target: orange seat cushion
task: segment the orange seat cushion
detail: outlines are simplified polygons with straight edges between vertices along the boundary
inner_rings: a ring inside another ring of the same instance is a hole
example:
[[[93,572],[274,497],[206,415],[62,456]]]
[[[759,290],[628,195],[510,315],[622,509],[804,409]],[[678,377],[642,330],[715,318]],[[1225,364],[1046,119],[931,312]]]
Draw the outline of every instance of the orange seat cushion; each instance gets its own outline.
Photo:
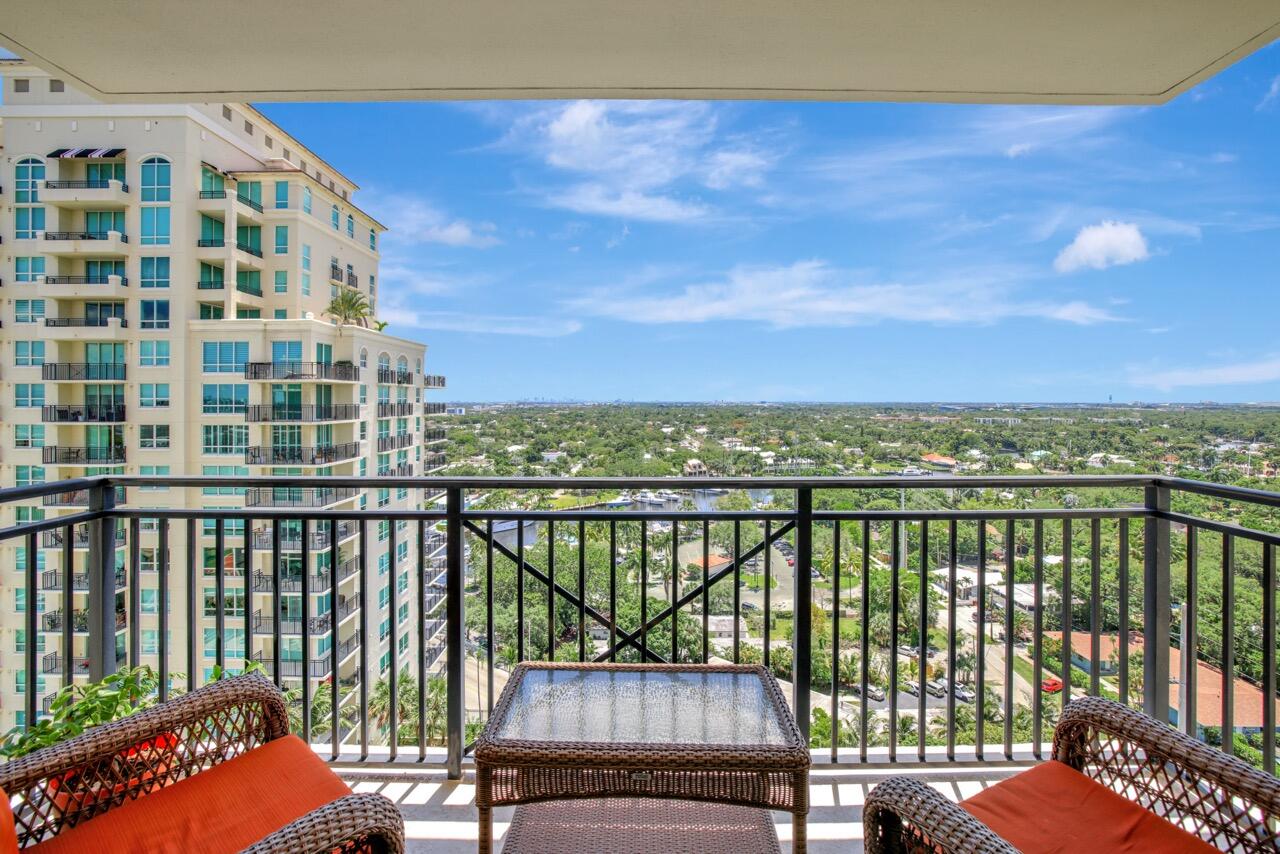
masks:
[[[8,795],[0,788],[0,798],[3,802],[0,806],[0,854],[17,854],[18,848],[15,819],[9,801]]]
[[[154,854],[221,854],[240,851],[310,811],[352,792],[302,740],[293,735],[277,739],[232,759],[122,805],[26,850],[43,854],[61,854],[65,852],[92,852],[98,854],[145,851]]]
[[[1130,854],[1216,852],[1212,846],[1063,763],[1050,760],[999,783],[961,802],[961,806],[1025,854]]]

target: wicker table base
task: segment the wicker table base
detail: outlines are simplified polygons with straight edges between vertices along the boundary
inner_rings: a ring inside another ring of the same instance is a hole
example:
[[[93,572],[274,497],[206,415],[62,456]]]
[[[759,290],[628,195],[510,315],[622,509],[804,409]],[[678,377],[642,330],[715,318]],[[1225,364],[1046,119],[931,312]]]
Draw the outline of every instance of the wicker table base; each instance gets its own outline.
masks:
[[[518,806],[502,850],[504,854],[648,854],[652,852],[679,854],[779,854],[780,850],[773,821],[768,811],[756,808],[702,802],[636,798],[608,798],[600,799],[551,801]]]

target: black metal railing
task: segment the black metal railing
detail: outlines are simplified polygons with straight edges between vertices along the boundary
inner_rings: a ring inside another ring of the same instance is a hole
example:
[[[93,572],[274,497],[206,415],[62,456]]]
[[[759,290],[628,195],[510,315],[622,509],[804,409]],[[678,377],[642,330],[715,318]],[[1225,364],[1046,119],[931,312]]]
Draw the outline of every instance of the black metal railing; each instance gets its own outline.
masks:
[[[331,280],[337,282],[342,282],[344,277],[344,271],[340,266],[331,264],[330,273]]]
[[[403,433],[399,434],[391,434],[377,437],[377,451],[381,453],[392,451],[409,447],[413,444],[413,437],[411,433]]]
[[[301,465],[327,465],[360,457],[360,442],[349,442],[335,445],[319,446],[252,446],[246,449],[245,458],[246,465],[265,465],[278,466]]]
[[[422,402],[422,413],[425,415],[440,415],[445,413],[446,408],[446,404],[441,402]]]
[[[226,285],[224,281],[220,280],[199,280],[197,284],[197,290],[220,290],[225,289]]]
[[[65,531],[61,528],[47,529],[41,533],[41,547],[52,549],[62,548],[65,541]],[[74,529],[72,540],[73,548],[78,549],[88,548],[90,540],[88,526],[81,526]],[[117,528],[114,542],[117,547],[126,543],[126,532],[121,528]],[[55,569],[50,572],[57,572]]]
[[[348,272],[346,275],[346,284],[351,287],[359,287],[359,280],[357,275],[353,272]]]
[[[91,241],[101,241],[110,239],[113,234],[117,236],[121,242],[128,243],[128,236],[122,233],[111,231],[45,231],[44,236],[45,240],[62,241],[72,240]]]
[[[413,375],[410,371],[384,367],[377,368],[377,382],[380,384],[390,384],[409,385],[413,383]]]
[[[400,732],[376,762],[410,752],[425,760],[442,743],[447,772],[459,774],[468,727],[486,719],[510,663],[534,659],[761,662],[782,680],[803,731],[835,763],[1015,762],[1048,755],[1053,722],[1070,697],[1114,696],[1273,773],[1276,759],[1276,547],[1280,545],[1280,493],[1154,476],[1103,476],[750,479],[476,478],[302,478],[96,477],[0,490],[0,505],[83,494],[85,511],[0,529],[0,539],[27,545],[23,573],[28,604],[41,586],[36,555],[44,531],[86,529],[89,602],[124,601],[127,620],[108,609],[76,611],[94,678],[115,668],[117,636],[123,631],[127,660],[184,675],[186,690],[202,683],[204,632],[217,641],[217,663],[226,666],[242,649],[229,632],[251,639],[247,654],[270,663],[281,680],[282,635],[299,635],[301,656],[326,662],[321,675],[297,676],[304,737],[348,758]],[[198,495],[248,491],[238,506],[132,507],[116,489],[140,500],[156,486]],[[158,634],[158,654],[141,651],[142,594],[159,596],[158,621],[168,612],[167,597],[184,583],[193,594]],[[323,682],[356,692],[329,715],[309,715]],[[59,612],[25,613],[30,631],[67,631]],[[373,694],[402,688],[419,695],[391,700],[377,721],[368,716]],[[234,521],[247,519],[261,527],[248,554]],[[26,702],[35,703],[36,650],[28,646]],[[1213,709],[1196,709],[1206,684],[1226,687]],[[126,528],[124,579],[117,577],[116,525]],[[406,719],[439,691],[444,713]],[[551,509],[551,499],[589,491],[573,509]],[[442,491],[444,504],[423,504],[413,496]],[[368,503],[327,509],[341,495]],[[283,525],[298,546],[286,555]],[[327,636],[337,653],[315,645]]]
[[[42,409],[42,421],[50,423],[117,423],[126,421],[125,406],[121,404],[85,404],[83,405],[45,405]]]
[[[330,363],[326,362],[292,361],[274,361],[272,362],[250,362],[245,364],[245,378],[252,380],[329,380],[343,382],[359,382],[360,368],[349,362]]]
[[[415,474],[413,464],[408,462],[378,468],[377,476],[382,477],[406,477]]]
[[[301,550],[302,538],[300,527],[296,526],[286,528],[282,526],[279,534],[281,551],[294,552]],[[328,526],[320,526],[311,530],[308,535],[308,542],[310,550],[319,551],[329,547],[331,531]],[[270,550],[274,548],[275,530],[258,528],[253,531],[253,549]],[[356,535],[360,531],[357,522],[350,520],[339,522],[336,530],[338,542],[343,542]]]
[[[237,193],[236,200],[240,203],[259,213],[263,213],[263,206],[258,202],[250,198]]]
[[[128,286],[128,279],[124,276],[100,275],[57,275],[44,277],[44,283],[50,285],[78,285],[82,284],[105,285],[110,284],[112,278],[117,279],[120,286]]]
[[[274,507],[315,508],[324,507],[353,499],[360,491],[352,487],[324,487],[256,488],[246,489],[245,500],[245,507]]]
[[[128,328],[127,319],[120,317],[111,318],[103,317],[56,317],[45,319],[45,326],[53,328],[83,327],[94,328],[109,327],[109,320],[113,319],[118,321],[120,328]]]
[[[422,431],[422,440],[424,444],[440,442],[446,439],[446,432],[444,428],[427,428]]]
[[[446,454],[439,452],[429,453],[424,455],[422,460],[424,469],[429,470],[436,469],[446,464]]]
[[[225,199],[227,194],[227,190],[224,189],[220,190],[200,190],[198,196],[201,199]]]
[[[54,180],[44,182],[44,187],[49,190],[100,189],[110,189],[112,181],[106,180]],[[129,192],[129,186],[120,181],[121,192]]]
[[[50,652],[42,657],[42,670],[45,674],[62,673],[66,668],[67,663],[71,663],[71,672],[75,675],[87,675],[89,671],[89,658],[82,656],[72,656],[70,662],[66,662],[61,654],[57,652]]]
[[[252,422],[318,422],[359,420],[361,416],[361,408],[359,404],[311,404],[289,405],[255,404],[246,407],[246,420]]]
[[[122,464],[126,462],[125,446],[45,446],[42,450],[42,462],[47,465],[111,465]]]
[[[392,417],[404,417],[412,415],[414,411],[414,404],[410,402],[379,402],[377,405],[377,417],[381,418]]]
[[[197,247],[202,248],[225,248],[226,242],[224,238],[201,238],[197,240]]]
[[[238,282],[236,284],[236,290],[253,296],[261,297],[263,294],[261,287],[247,282]]]
[[[120,382],[126,379],[126,363],[85,363],[45,362],[42,367],[42,379],[48,381],[68,381],[91,382],[105,381]]]
[[[237,241],[235,245],[237,249],[258,258],[262,258],[263,254],[260,247],[249,243]]]
[[[438,389],[442,389],[446,388],[446,377],[442,375],[427,374],[423,376],[423,385],[425,388]]]

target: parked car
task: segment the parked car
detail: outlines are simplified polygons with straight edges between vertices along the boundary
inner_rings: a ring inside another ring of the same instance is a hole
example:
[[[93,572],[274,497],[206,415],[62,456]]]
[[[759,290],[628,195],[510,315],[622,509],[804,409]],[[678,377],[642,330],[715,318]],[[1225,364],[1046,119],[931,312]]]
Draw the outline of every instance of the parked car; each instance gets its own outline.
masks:
[[[759,610],[759,606],[754,603],[750,602],[742,602],[741,606],[744,611],[755,611]]]
[[[955,685],[954,692],[956,699],[965,703],[974,703],[976,700],[976,695],[974,691],[965,685]]]
[[[883,690],[877,686],[869,683],[867,687],[866,694],[868,698],[877,701],[882,701],[886,698]],[[854,696],[861,696],[861,689],[860,685],[853,685],[851,691]]]
[[[905,644],[897,646],[897,653],[902,656],[914,657],[918,655],[918,648]]]
[[[946,679],[937,679],[926,683],[925,688],[926,692],[932,696],[940,698],[946,696],[947,684]]]
[[[920,686],[915,680],[907,680],[900,683],[901,690],[906,693],[912,696],[919,696]]]
[[[1050,676],[1044,679],[1041,684],[1041,688],[1043,692],[1054,694],[1062,691],[1064,686],[1062,681],[1057,677]]]

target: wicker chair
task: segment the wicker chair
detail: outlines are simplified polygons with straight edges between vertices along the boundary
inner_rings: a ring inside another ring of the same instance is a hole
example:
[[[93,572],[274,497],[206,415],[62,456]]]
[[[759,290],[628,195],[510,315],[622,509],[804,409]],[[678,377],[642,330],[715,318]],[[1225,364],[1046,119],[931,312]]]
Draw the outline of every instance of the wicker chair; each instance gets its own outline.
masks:
[[[115,722],[96,727],[72,739],[0,765],[0,786],[11,801],[19,846],[24,848],[37,845],[114,810],[140,806],[149,794],[248,753],[288,734],[286,702],[274,685],[261,675],[250,674],[219,681]],[[351,793],[301,815],[246,849],[254,854],[348,851],[403,852],[403,818],[393,803],[381,795]],[[234,826],[235,815],[219,816],[221,824]]]
[[[1067,765],[1140,806],[1224,851],[1275,852],[1279,843],[1274,829],[1280,816],[1280,782],[1241,761],[1116,702],[1094,697],[1072,700],[1059,721],[1053,741],[1053,760]],[[1017,849],[980,820],[926,784],[907,777],[894,777],[876,786],[868,796],[863,813],[866,852],[974,852],[978,854],[1019,854]],[[1070,823],[1070,813],[1054,817]]]

